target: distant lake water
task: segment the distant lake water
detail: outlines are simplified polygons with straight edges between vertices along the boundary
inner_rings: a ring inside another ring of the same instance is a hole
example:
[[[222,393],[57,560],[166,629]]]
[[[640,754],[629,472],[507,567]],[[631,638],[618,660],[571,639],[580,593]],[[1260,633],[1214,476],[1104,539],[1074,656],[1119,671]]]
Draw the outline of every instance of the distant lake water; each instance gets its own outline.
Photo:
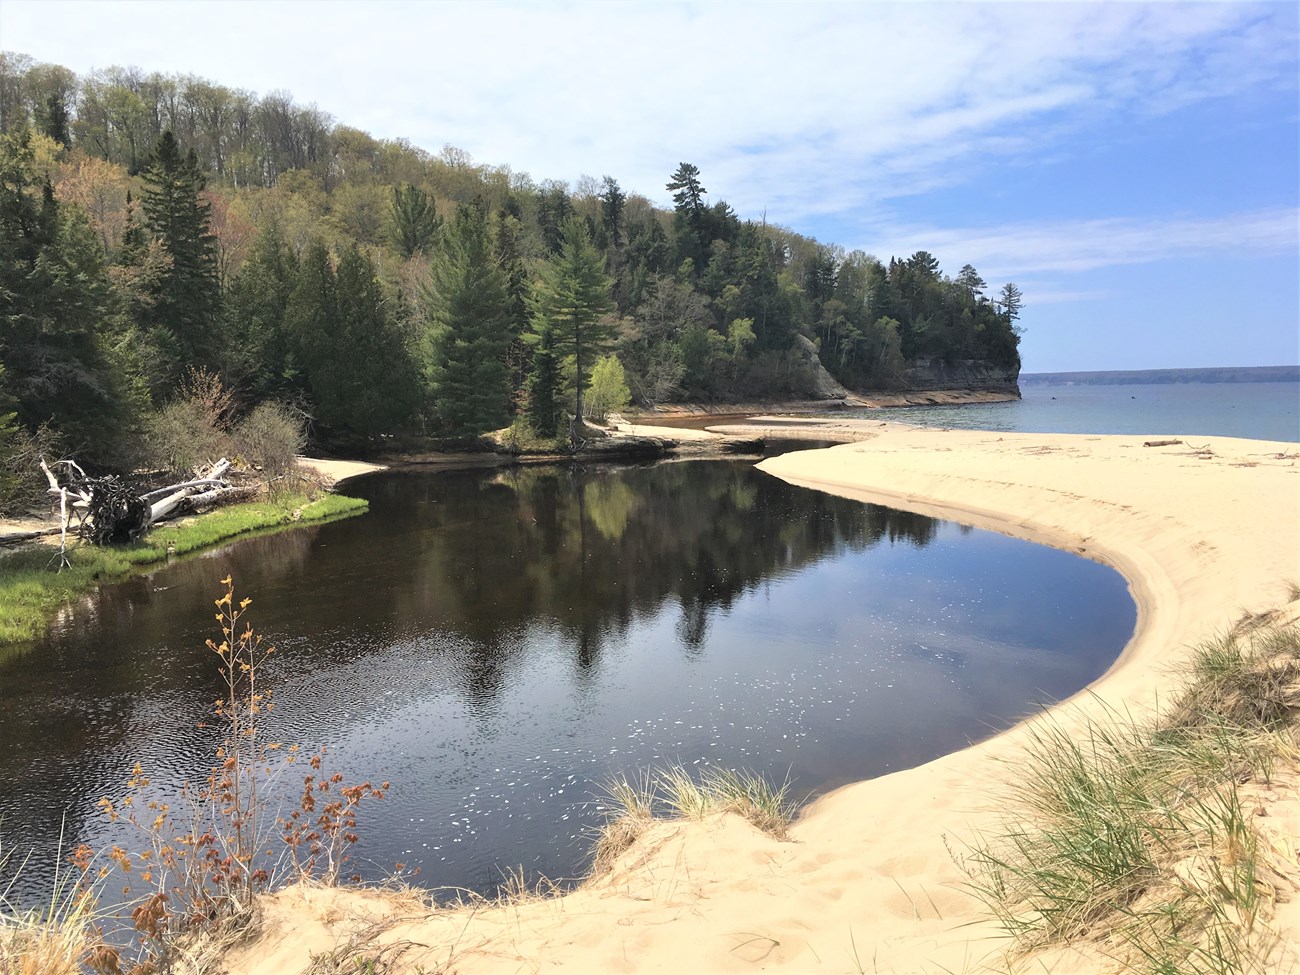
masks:
[[[932,426],[1014,432],[1149,435],[1224,436],[1300,443],[1300,383],[1276,383],[1177,383],[1142,385],[1090,385],[1021,384],[1023,398],[1019,402],[838,411],[834,416],[858,416]]]

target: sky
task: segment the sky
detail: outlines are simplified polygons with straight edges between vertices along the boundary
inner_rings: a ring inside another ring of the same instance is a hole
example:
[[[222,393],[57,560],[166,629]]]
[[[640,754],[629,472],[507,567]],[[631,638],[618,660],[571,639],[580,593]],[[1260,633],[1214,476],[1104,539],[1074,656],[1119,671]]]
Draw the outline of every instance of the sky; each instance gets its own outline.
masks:
[[[743,218],[766,219],[827,243],[888,258],[928,249],[951,275],[970,262],[994,288],[1013,280],[1024,294],[1022,355],[1025,372],[1300,363],[1300,3],[1000,3],[724,2],[473,3],[236,0],[171,2],[0,0],[0,47],[85,73],[117,64],[190,75],[262,94],[277,88],[379,138],[403,138],[434,153],[453,145],[478,162],[576,185],[582,176],[614,176],[625,189],[671,207],[667,178],[683,160],[698,166],[711,203],[724,198]]]

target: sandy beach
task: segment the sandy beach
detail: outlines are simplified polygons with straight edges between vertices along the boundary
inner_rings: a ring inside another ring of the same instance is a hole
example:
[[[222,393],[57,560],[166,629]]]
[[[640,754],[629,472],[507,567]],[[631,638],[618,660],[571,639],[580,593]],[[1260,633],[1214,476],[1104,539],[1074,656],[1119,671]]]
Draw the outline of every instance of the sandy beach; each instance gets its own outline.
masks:
[[[997,825],[997,795],[1036,718],[1000,736],[920,767],[843,788],[807,807],[782,843],[730,815],[699,823],[658,823],[611,872],[564,896],[430,912],[412,898],[378,892],[289,888],[265,900],[263,936],[225,959],[232,974],[305,972],[312,957],[364,939],[372,952],[388,946],[391,971],[458,972],[949,972],[1005,969],[1005,941],[962,887],[962,873],[954,861],[976,835]],[[1169,694],[1189,646],[1227,629],[1246,614],[1272,613],[1277,622],[1294,622],[1300,615],[1287,583],[1300,583],[1300,445],[1184,435],[1180,444],[1146,448],[1144,438],[942,431],[859,420],[854,428],[822,439],[861,438],[856,442],[768,459],[759,468],[795,484],[958,521],[1061,548],[1113,565],[1127,578],[1140,615],[1133,639],[1107,675],[1048,715],[1067,724],[1103,716],[1108,709],[1144,711]],[[1267,827],[1294,853],[1300,825],[1295,789],[1260,796],[1268,810]],[[1101,971],[1102,957],[1083,951],[1044,958],[1039,971]],[[1294,903],[1280,903],[1276,924],[1293,944],[1300,926]]]
[[[303,467],[309,468],[317,474],[327,487],[333,487],[350,478],[369,473],[387,469],[386,465],[355,461],[300,457],[297,462]]]

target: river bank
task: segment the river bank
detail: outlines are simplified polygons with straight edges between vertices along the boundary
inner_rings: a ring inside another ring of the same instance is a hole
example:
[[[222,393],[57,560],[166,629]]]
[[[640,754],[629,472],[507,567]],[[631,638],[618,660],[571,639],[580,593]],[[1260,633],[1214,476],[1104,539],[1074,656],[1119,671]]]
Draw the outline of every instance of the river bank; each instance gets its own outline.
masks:
[[[134,571],[248,535],[321,522],[359,513],[368,507],[365,501],[313,489],[313,493],[287,492],[250,502],[229,505],[159,525],[140,541],[130,546],[99,547],[73,541],[66,552],[66,564],[57,572],[59,521],[55,515],[0,520],[0,567],[0,648],[38,637],[58,610],[100,585],[125,578]],[[344,461],[304,460],[302,465],[312,470],[322,487],[330,487],[348,477],[383,468],[376,465]]]
[[[846,787],[810,805],[791,830],[792,843],[776,842],[732,815],[697,823],[659,823],[606,874],[569,895],[429,913],[412,899],[375,892],[290,888],[265,900],[263,936],[226,960],[232,973],[305,971],[312,955],[334,950],[369,924],[371,948],[406,945],[395,971],[649,971],[825,970],[954,971],[999,965],[1003,940],[971,896],[953,859],[969,839],[997,821],[992,798],[1035,723],[1031,721],[990,741],[908,771]],[[1279,622],[1296,621],[1300,605],[1288,583],[1300,580],[1300,456],[1291,444],[1196,437],[1196,446],[1144,447],[1142,438],[983,433],[916,429],[859,420],[836,431],[856,443],[770,458],[760,469],[798,484],[984,527],[1066,549],[1114,565],[1128,578],[1139,609],[1139,626],[1121,658],[1101,680],[1053,712],[1058,721],[1079,722],[1122,709],[1142,710],[1168,694],[1188,647],[1249,614],[1271,612]],[[1300,819],[1295,802],[1279,789],[1260,821],[1291,838]],[[1093,953],[1054,960],[1058,970],[1099,970],[1105,961]],[[1278,928],[1294,942],[1298,919],[1292,904],[1277,907]],[[789,419],[755,424],[788,436]]]

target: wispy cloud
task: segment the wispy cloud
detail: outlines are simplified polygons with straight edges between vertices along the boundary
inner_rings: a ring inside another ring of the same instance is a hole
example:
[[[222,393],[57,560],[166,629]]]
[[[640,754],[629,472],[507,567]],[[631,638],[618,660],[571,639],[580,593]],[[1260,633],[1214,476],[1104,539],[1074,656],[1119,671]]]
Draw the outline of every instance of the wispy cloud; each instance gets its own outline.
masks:
[[[27,0],[3,0],[4,45],[77,68],[132,62],[147,68],[192,72],[260,91],[285,87],[349,123],[387,137],[405,136],[434,151],[447,142],[469,151],[476,160],[572,181],[582,172],[616,175],[627,187],[663,201],[666,177],[681,159],[696,162],[718,191],[747,216],[766,208],[791,225],[818,213],[863,209],[959,180],[978,163],[1049,151],[1060,135],[1101,114],[1149,115],[1249,88],[1294,83],[1297,18],[1288,4],[1088,4],[892,5],[833,3],[383,3],[192,3],[168,5],[165,18],[152,3],[61,3],[59,31],[48,31],[48,5]]]
[[[1300,209],[1276,208],[1211,218],[1153,219],[1124,218],[1026,223],[980,228],[896,227],[861,247],[882,257],[904,256],[924,248],[934,254],[949,273],[954,273],[963,263],[973,263],[987,280],[1021,280],[1035,275],[1086,272],[1100,268],[1216,254],[1288,254],[1300,250]]]

